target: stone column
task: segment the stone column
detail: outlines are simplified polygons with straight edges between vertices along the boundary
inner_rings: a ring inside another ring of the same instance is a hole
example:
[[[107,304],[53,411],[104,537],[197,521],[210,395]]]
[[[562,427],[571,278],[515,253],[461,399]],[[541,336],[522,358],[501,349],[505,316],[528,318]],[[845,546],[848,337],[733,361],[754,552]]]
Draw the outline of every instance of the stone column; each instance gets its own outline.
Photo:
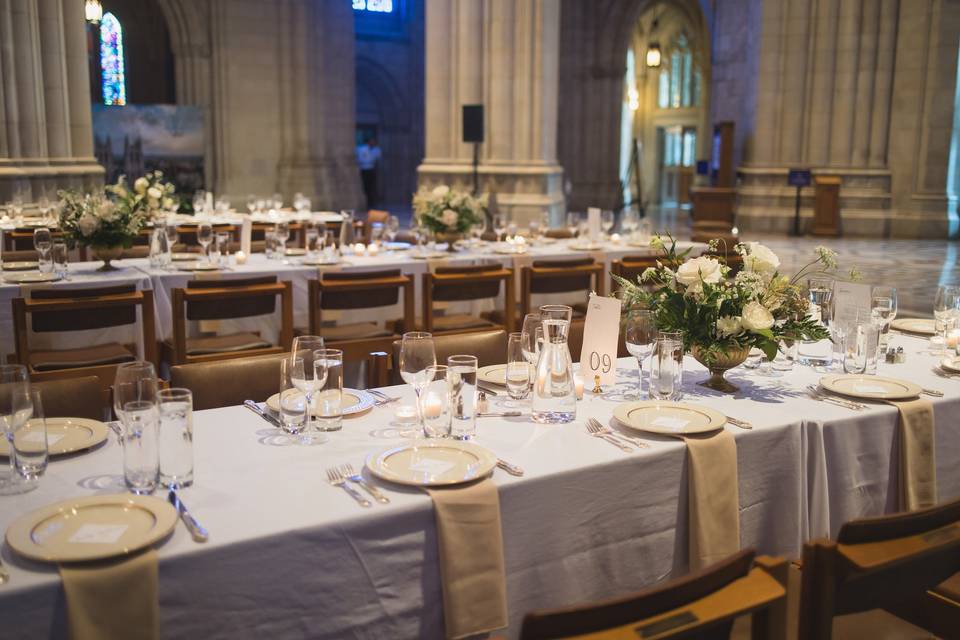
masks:
[[[462,143],[462,104],[483,104],[485,108],[485,142],[480,146],[480,192],[495,193],[499,210],[509,212],[519,224],[547,212],[559,219],[563,210],[562,171],[556,160],[556,144],[560,0],[426,0],[426,157],[418,170],[421,187],[445,184],[468,191],[472,189],[473,145]]]

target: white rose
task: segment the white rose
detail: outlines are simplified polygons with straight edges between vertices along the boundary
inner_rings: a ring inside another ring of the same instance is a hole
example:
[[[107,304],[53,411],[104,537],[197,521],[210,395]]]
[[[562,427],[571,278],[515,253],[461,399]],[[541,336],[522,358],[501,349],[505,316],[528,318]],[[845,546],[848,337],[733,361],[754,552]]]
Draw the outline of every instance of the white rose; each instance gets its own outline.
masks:
[[[80,231],[83,236],[89,236],[96,231],[99,225],[99,219],[91,213],[87,212],[80,217],[78,224]]]
[[[755,332],[768,329],[773,326],[774,319],[771,313],[761,304],[757,302],[749,302],[743,309],[741,319],[741,323],[744,329]]]
[[[449,186],[443,185],[439,185],[432,190],[432,195],[438,197],[442,197],[448,194],[450,190]]]
[[[459,217],[456,211],[449,209],[443,211],[441,218],[441,222],[448,227],[453,227],[457,224]]]
[[[780,265],[780,260],[774,252],[762,244],[752,241],[749,245],[749,253],[744,256],[744,267],[749,271],[757,272],[763,274],[770,275],[777,271]]]
[[[742,328],[740,316],[724,316],[719,318],[716,323],[717,331],[720,337],[734,335],[740,332]]]
[[[173,208],[174,203],[172,198],[166,197],[168,198],[164,198],[163,203],[163,208],[169,210]]]
[[[687,261],[678,268],[676,274],[677,281],[686,286],[690,286],[701,281],[705,283],[714,284],[718,283],[722,278],[721,266],[718,260],[705,256],[701,256]]]
[[[162,198],[163,194],[159,188],[155,187],[150,187],[147,191],[147,195],[153,200],[158,200]]]
[[[144,177],[140,177],[135,181],[134,186],[135,191],[139,194],[144,194],[147,190],[149,186],[148,180]]]
[[[115,219],[118,213],[115,204],[109,200],[105,200],[98,206],[95,216],[105,221],[109,222]]]

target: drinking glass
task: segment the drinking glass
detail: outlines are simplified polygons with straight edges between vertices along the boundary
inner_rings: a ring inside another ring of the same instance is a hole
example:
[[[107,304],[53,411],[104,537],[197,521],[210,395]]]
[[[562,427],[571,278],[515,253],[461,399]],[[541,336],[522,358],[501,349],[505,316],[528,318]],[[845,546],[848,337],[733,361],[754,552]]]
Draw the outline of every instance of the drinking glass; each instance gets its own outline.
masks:
[[[772,362],[772,366],[775,370],[784,372],[792,370],[797,359],[798,353],[798,344],[796,340],[780,340],[778,344],[778,354]]]
[[[339,349],[326,348],[315,350],[314,355],[314,376],[318,383],[314,414],[317,429],[322,432],[339,431],[342,427],[343,405],[343,351]]]
[[[661,337],[657,339],[656,348],[651,359],[649,392],[652,400],[671,400],[676,392],[676,373],[677,363],[673,353],[677,347],[676,341],[669,338]]]
[[[194,214],[201,214],[205,212],[206,206],[206,193],[202,190],[198,190],[194,195],[192,201],[193,208]]]
[[[122,410],[123,436],[123,460],[125,485],[133,494],[142,495],[153,493],[158,483],[159,473],[158,417],[156,403],[151,401],[133,400],[123,404]]]
[[[253,214],[257,207],[257,199],[255,195],[251,194],[247,197],[246,205],[248,209],[249,214]]]
[[[278,397],[281,429],[287,433],[297,435],[307,430],[310,424],[307,412],[307,404],[302,392],[294,386],[290,376],[297,358],[285,358],[281,363],[281,378]],[[302,358],[300,362],[302,367]]]
[[[674,371],[675,379],[673,400],[679,400],[682,395],[682,386],[683,370],[684,348],[683,331],[668,332],[664,331],[658,331],[658,338],[665,338],[673,341],[673,349],[672,353],[675,361]]]
[[[283,208],[283,197],[281,193],[277,192],[273,194],[272,203],[273,208],[279,210]]]
[[[317,246],[320,233],[318,223],[312,220],[307,220],[303,222],[304,232],[304,243],[308,255],[313,256]]]
[[[192,420],[193,402],[191,390],[184,388],[161,389],[157,394],[159,454],[159,480],[164,487],[175,489],[191,486],[194,480],[192,433]]]
[[[39,270],[43,273],[50,273],[53,269],[50,253],[52,245],[52,238],[50,230],[45,227],[41,227],[34,230],[33,243],[34,241],[34,247],[38,253],[39,265]]]
[[[176,223],[171,219],[165,223],[164,230],[166,235],[168,248],[170,252],[173,252],[178,241],[178,229]]]
[[[844,351],[843,368],[846,373],[857,374],[876,374],[876,362],[879,332],[877,327],[872,320],[872,316],[864,312],[858,312],[856,322],[846,329],[844,336]]]
[[[452,355],[447,358],[447,375],[451,396],[451,410],[452,414],[450,431],[453,438],[460,440],[467,440],[476,435],[477,385],[478,357],[471,355]]]
[[[615,224],[615,216],[613,210],[603,210],[601,213],[601,227],[605,235],[608,237]]]
[[[197,228],[197,240],[203,249],[203,252],[206,257],[206,260],[209,265],[210,262],[210,257],[208,248],[213,240],[213,231],[211,223],[200,223]]]
[[[269,229],[264,231],[265,251],[265,255],[266,259],[271,260],[275,259],[278,255],[276,251],[277,241],[275,231]]]
[[[413,387],[417,398],[418,415],[420,426],[423,429],[423,415],[419,410],[421,393],[427,382],[428,368],[436,365],[436,355],[432,334],[428,332],[409,332],[402,335],[399,359],[399,367],[401,378]]]
[[[451,429],[451,401],[452,397],[451,384],[448,374],[448,367],[443,365],[433,365],[426,368],[422,375],[424,382],[417,401],[424,435],[427,438],[444,438],[450,435]]]
[[[566,225],[571,237],[575,237],[577,233],[579,226],[579,222],[580,214],[576,212],[568,212],[566,218]]]
[[[304,394],[307,406],[314,407],[314,411],[307,415],[307,428],[315,426],[313,418],[315,413],[315,405],[313,399],[314,392],[319,389],[320,382],[315,379],[316,370],[315,366],[316,359],[315,355],[317,351],[325,348],[325,341],[321,336],[309,335],[302,335],[294,338],[292,345],[290,360],[292,364],[288,371],[291,378],[291,383]],[[298,359],[302,361],[299,369],[294,362]]]
[[[833,290],[834,284],[833,280],[824,278],[809,278],[807,281],[808,297],[810,304],[817,308],[821,321],[826,325],[828,318],[832,317],[831,307]]]
[[[282,258],[285,258],[286,244],[290,236],[289,222],[279,222],[274,226],[275,236],[278,244],[276,250]]]
[[[639,220],[638,215],[635,209],[631,207],[624,212],[621,218],[620,227],[622,231],[628,240],[632,239],[633,235],[639,224]]]
[[[48,437],[40,389],[31,389],[30,394],[32,402],[32,416],[24,421],[14,432],[11,444],[14,455],[16,470],[20,477],[28,483],[33,483],[43,475],[47,467],[48,461]]]
[[[749,352],[747,357],[744,363],[744,367],[748,369],[757,369],[760,365],[763,359],[764,354],[760,349],[752,348]]]
[[[370,227],[370,245],[378,245],[381,243],[384,231],[383,224],[379,222],[373,222]]]
[[[158,382],[156,372],[152,363],[145,361],[135,361],[118,365],[113,388],[113,403],[115,415],[119,420],[123,421],[123,408],[126,403],[133,401],[143,401],[155,403],[158,387]]]
[[[68,250],[66,244],[61,242],[55,242],[51,249],[51,253],[54,271],[58,278],[63,279],[68,279],[69,266],[68,257]]]
[[[643,393],[643,360],[651,354],[657,337],[656,322],[652,310],[635,310],[629,313],[626,319],[625,330],[625,341],[628,352],[636,358],[638,363],[638,381],[636,393],[636,400],[642,399]]]
[[[23,482],[17,470],[16,453],[13,443],[14,433],[29,419],[33,412],[32,401],[26,367],[16,364],[0,365],[0,420],[4,436],[7,440],[10,453],[8,457],[8,472],[0,477],[0,495],[9,495],[30,490],[32,486]]]
[[[950,316],[960,303],[960,287],[949,285],[942,285],[938,287],[934,303],[934,314],[937,334],[943,338],[944,346],[946,343],[946,333],[944,320]]]
[[[878,329],[879,335],[878,350],[885,351],[889,338],[889,331],[893,316],[895,315],[895,303],[890,297],[874,295],[871,300],[871,319],[873,323]]]
[[[500,213],[493,216],[493,224],[494,230],[497,235],[498,242],[503,241],[503,236],[507,229],[508,224],[507,215]]]
[[[222,262],[229,254],[231,238],[231,234],[227,232],[221,232],[216,234],[215,235],[215,241],[216,251]]]
[[[510,398],[514,401],[519,401],[528,397],[531,380],[530,371],[531,365],[524,348],[524,335],[521,331],[508,334],[505,377],[505,383]]]
[[[387,219],[384,231],[388,241],[390,242],[394,242],[400,229],[400,222],[398,216],[390,215]]]

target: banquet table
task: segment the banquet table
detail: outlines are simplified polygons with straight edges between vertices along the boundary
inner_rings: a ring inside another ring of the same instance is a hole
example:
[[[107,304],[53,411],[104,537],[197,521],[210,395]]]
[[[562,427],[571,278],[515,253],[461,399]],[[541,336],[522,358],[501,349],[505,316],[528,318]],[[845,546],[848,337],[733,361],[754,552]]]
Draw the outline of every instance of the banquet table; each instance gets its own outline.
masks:
[[[232,407],[197,412],[194,417],[195,485],[182,492],[183,500],[211,534],[209,542],[197,545],[179,522],[172,537],[159,545],[161,628],[163,637],[435,638],[444,636],[434,508],[424,492],[376,481],[392,502],[363,509],[324,479],[324,467],[349,462],[359,468],[368,455],[403,442],[392,419],[395,403],[350,419],[324,443],[311,446],[293,443],[249,410]],[[682,440],[639,433],[650,446],[628,454],[586,433],[583,420],[593,416],[608,425],[621,393],[636,384],[636,361],[618,360],[618,386],[579,401],[576,422],[565,425],[536,425],[528,417],[479,419],[475,442],[526,471],[522,479],[494,471],[500,498],[510,624],[506,635],[516,638],[525,612],[622,594],[687,572],[687,460]],[[800,365],[780,377],[764,377],[740,367],[726,375],[741,391],[728,397],[695,384],[708,376],[700,364],[686,358],[682,401],[709,406],[753,425],[750,431],[727,425],[737,444],[741,546],[797,558],[804,540],[835,533],[844,520],[897,510],[897,409],[878,402],[862,413],[812,400],[803,391],[821,375]],[[22,560],[5,545],[1,553],[12,580],[0,589],[0,626],[10,638],[65,637],[64,601],[56,568]],[[940,502],[960,496],[960,382],[939,378],[931,371],[937,360],[922,340],[899,335],[892,340],[908,351],[907,364],[880,364],[879,374],[907,379],[946,394],[935,399],[937,476]],[[120,448],[112,441],[85,455],[53,461],[35,492],[0,499],[0,525],[4,530],[20,514],[67,497],[122,492]],[[391,387],[382,391],[411,403],[409,387]]]

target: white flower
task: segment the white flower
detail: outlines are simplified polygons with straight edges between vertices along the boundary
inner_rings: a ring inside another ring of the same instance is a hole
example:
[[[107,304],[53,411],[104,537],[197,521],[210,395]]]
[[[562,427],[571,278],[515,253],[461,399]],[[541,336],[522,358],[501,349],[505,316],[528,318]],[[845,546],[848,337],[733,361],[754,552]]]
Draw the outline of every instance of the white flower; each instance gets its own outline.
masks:
[[[445,196],[449,193],[450,189],[447,185],[439,185],[432,190],[432,195],[439,198]]]
[[[780,265],[780,260],[774,252],[762,244],[752,241],[749,245],[749,251],[744,257],[744,267],[748,270],[766,275],[770,275],[776,272]]]
[[[79,219],[78,224],[80,231],[83,236],[89,236],[95,232],[99,225],[99,220],[96,216],[89,212],[82,215]]]
[[[144,177],[140,177],[135,181],[134,186],[135,191],[139,194],[145,194],[149,186],[149,181]]]
[[[156,187],[150,187],[147,191],[147,195],[153,200],[159,200],[163,195],[162,191]]]
[[[738,316],[723,316],[717,319],[716,325],[718,334],[721,337],[734,335],[740,332],[742,328],[741,323],[741,318]]]
[[[163,208],[169,210],[173,208],[174,203],[172,198],[168,197],[163,199]]]
[[[677,270],[676,275],[677,281],[684,285],[689,286],[701,282],[712,284],[718,283],[721,279],[721,266],[718,260],[705,256],[701,256],[685,261]]]
[[[441,218],[441,222],[448,227],[455,227],[457,223],[459,218],[457,212],[451,209],[445,209],[442,214]]]
[[[761,304],[754,301],[744,306],[741,318],[741,323],[744,329],[755,332],[770,329],[773,325],[774,319],[771,313]]]
[[[745,290],[749,298],[755,299],[766,290],[767,285],[762,275],[754,272],[746,271],[740,271],[735,277],[735,282]]]

